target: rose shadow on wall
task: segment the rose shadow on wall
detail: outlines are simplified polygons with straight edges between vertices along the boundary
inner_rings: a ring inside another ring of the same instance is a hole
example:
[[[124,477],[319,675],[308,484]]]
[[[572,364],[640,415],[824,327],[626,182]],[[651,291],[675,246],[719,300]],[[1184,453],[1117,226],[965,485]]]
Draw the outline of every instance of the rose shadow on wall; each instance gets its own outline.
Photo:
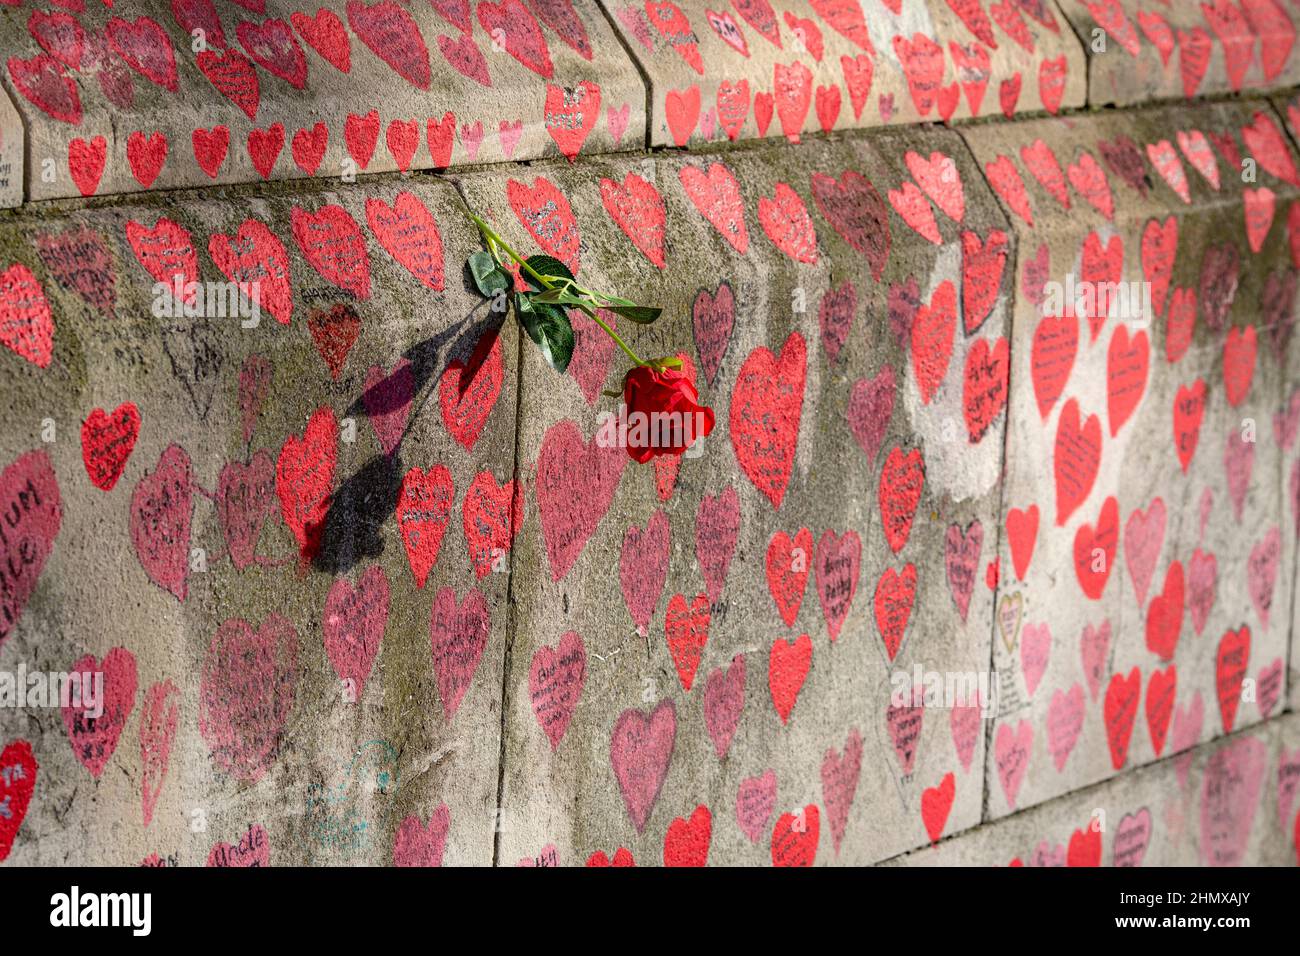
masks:
[[[362,561],[379,557],[384,549],[380,528],[395,511],[405,470],[401,458],[402,445],[449,363],[458,358],[466,364],[459,385],[462,394],[472,386],[486,356],[474,356],[474,348],[480,337],[490,331],[499,332],[505,316],[491,311],[489,303],[482,304],[487,313],[475,322],[473,312],[442,332],[407,349],[402,356],[409,366],[400,365],[384,379],[373,383],[347,409],[346,416],[376,418],[405,404],[399,389],[390,386],[399,373],[410,377],[409,399],[411,408],[402,432],[389,452],[374,456],[335,490],[318,535],[307,537],[320,542],[316,552],[308,557],[313,568],[334,575],[347,573]]]

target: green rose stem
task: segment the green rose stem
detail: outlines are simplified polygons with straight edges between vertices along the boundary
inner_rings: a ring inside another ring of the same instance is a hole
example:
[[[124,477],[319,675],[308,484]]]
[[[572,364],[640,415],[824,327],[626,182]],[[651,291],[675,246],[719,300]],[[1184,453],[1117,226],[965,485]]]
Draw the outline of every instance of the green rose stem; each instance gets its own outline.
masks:
[[[544,289],[554,288],[551,281],[545,276],[536,271],[503,239],[481,218],[471,212],[470,217],[486,239],[495,259],[497,247],[503,250]],[[647,366],[664,367],[658,363],[652,363],[642,360],[624,341],[592,308],[584,304],[576,306],[595,321],[627,355],[638,366]]]

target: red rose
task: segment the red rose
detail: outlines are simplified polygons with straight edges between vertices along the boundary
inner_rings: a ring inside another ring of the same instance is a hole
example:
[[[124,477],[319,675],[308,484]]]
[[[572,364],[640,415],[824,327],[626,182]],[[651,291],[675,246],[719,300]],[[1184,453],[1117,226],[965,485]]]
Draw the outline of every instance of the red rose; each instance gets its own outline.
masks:
[[[698,394],[692,379],[679,369],[669,369],[643,365],[635,367],[626,375],[624,395],[628,418],[626,449],[634,460],[643,463],[656,455],[680,455],[695,441],[708,435],[714,427],[714,413],[712,409],[698,404]]]

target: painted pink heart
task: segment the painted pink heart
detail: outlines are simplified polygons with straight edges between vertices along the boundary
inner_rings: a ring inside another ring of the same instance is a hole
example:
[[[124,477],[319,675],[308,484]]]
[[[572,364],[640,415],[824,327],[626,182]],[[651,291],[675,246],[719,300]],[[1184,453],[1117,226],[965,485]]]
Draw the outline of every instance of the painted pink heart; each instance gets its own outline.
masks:
[[[703,703],[705,726],[719,759],[725,759],[739,724],[745,700],[745,660],[743,654],[737,654],[727,668],[716,668],[708,676],[705,683]]]
[[[136,554],[149,579],[181,601],[185,601],[190,563],[190,539],[193,477],[189,455],[178,445],[172,444],[163,452],[155,469],[142,477],[133,491],[130,508],[130,533]]]
[[[577,425],[567,419],[550,426],[543,438],[537,464],[536,491],[543,537],[553,580],[560,581],[573,566],[610,505],[628,459],[627,453],[616,445],[601,448],[597,434],[585,442]]]
[[[485,651],[491,631],[489,610],[483,593],[475,588],[468,591],[458,607],[455,588],[443,587],[434,599],[430,627],[430,636],[433,667],[445,718],[449,722],[453,719],[472,681]]]
[[[1123,542],[1123,549],[1128,570],[1139,606],[1145,606],[1148,590],[1163,543],[1165,535],[1167,515],[1163,498],[1155,497],[1145,512],[1136,508],[1125,522]]]
[[[639,833],[643,832],[660,794],[671,760],[677,732],[676,708],[671,700],[664,700],[648,713],[633,709],[624,710],[615,723],[611,736],[610,757],[613,771],[630,818]]]
[[[171,749],[176,733],[181,703],[181,691],[169,680],[153,683],[145,692],[139,728],[142,773],[141,788],[143,824],[146,828],[150,825],[165,779],[169,764]]]
[[[983,544],[983,526],[975,519],[964,531],[958,523],[948,526],[945,539],[945,568],[954,603],[963,622],[967,620],[971,598],[974,588]]]
[[[298,674],[298,634],[292,624],[281,615],[270,613],[258,628],[243,619],[233,618],[222,623],[215,633],[204,660],[199,695],[199,728],[214,763],[220,771],[248,785],[257,782],[270,768],[279,751],[290,712],[293,708]]]
[[[777,792],[777,779],[774,771],[769,769],[758,776],[744,779],[738,787],[736,802],[736,814],[738,823],[742,831],[751,842],[757,844],[766,833],[767,824],[775,807]]]
[[[326,598],[322,621],[322,629],[326,653],[340,681],[344,684],[346,701],[353,702],[360,700],[384,635],[389,613],[390,591],[388,579],[381,566],[376,565],[367,569],[358,579],[355,587],[345,578],[336,579]]]
[[[1000,724],[995,736],[994,751],[996,771],[1008,806],[1014,808],[1017,795],[1027,770],[1033,742],[1033,726],[1028,720],[1022,720],[1014,728],[1008,723]]]
[[[394,837],[393,856],[393,865],[399,867],[441,867],[450,826],[450,810],[444,802],[431,813],[427,824],[422,823],[417,815],[408,816],[400,824]]]
[[[625,603],[638,633],[644,636],[662,594],[668,571],[670,551],[670,529],[668,515],[661,509],[651,516],[644,530],[635,526],[629,527],[624,535],[619,567],[619,578]]]
[[[741,518],[739,499],[735,486],[729,486],[716,496],[703,496],[697,509],[695,528],[696,556],[710,601],[715,603],[720,600],[730,564],[735,551]]]
[[[1067,693],[1057,689],[1051,698],[1047,715],[1047,747],[1057,771],[1063,771],[1083,727],[1085,711],[1085,700],[1082,686],[1076,682]]]
[[[891,366],[885,365],[870,379],[861,379],[853,384],[847,409],[847,414],[850,430],[869,463],[875,461],[893,413],[894,399],[896,388],[895,375]]]
[[[833,747],[827,749],[821,767],[822,792],[833,843],[837,856],[840,850],[848,823],[849,815],[859,782],[863,752],[863,740],[858,730],[855,726],[849,730],[842,753],[838,753]]]
[[[1040,683],[1047,667],[1052,641],[1049,625],[1044,623],[1026,623],[1021,631],[1020,654],[1021,667],[1024,675],[1027,692],[1032,697]]]
[[[549,740],[553,751],[557,749],[567,730],[575,711],[585,683],[587,660],[584,641],[576,631],[567,631],[561,638],[556,647],[542,646],[534,653],[529,669],[529,693],[532,709],[539,725]]]

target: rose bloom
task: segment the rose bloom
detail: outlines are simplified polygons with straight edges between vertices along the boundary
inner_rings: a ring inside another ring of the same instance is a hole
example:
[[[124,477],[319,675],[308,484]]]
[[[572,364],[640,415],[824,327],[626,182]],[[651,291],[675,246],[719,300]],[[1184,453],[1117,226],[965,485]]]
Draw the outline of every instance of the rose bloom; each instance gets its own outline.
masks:
[[[629,426],[626,445],[629,456],[641,464],[656,456],[682,454],[695,441],[708,435],[714,427],[714,413],[711,408],[699,405],[697,389],[688,376],[679,369],[664,369],[648,366],[637,366],[626,374],[624,395],[629,423],[636,422],[638,414],[647,427]]]

